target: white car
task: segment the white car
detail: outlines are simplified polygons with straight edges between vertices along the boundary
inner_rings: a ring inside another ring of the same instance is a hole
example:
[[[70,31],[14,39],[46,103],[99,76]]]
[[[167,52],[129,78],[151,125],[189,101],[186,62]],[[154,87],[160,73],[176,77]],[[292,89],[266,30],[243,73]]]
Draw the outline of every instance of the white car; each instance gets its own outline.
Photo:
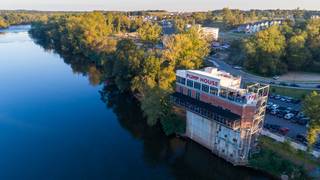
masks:
[[[278,111],[277,109],[273,109],[270,113],[273,115],[275,115],[279,112]]]
[[[279,105],[278,104],[274,104],[270,107],[273,109],[275,109],[279,108]]]
[[[281,77],[277,76],[274,76],[273,79],[275,80],[277,80]]]
[[[292,119],[294,116],[294,114],[290,113],[287,114],[283,117],[288,120]]]
[[[233,68],[238,70],[242,70],[242,67],[238,66],[234,66]]]

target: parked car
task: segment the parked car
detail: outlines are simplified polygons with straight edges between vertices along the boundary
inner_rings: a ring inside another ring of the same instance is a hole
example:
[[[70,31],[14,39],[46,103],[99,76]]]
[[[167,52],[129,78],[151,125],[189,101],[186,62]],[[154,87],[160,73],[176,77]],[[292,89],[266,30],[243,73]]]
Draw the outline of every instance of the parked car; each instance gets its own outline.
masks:
[[[294,114],[290,113],[287,114],[283,117],[288,120],[291,120],[294,116]]]
[[[303,117],[305,118],[301,118],[297,120],[297,123],[301,125],[306,126],[308,123],[310,119],[311,118]]]
[[[295,99],[294,98],[291,102],[295,104],[299,104],[301,101],[302,100]]]
[[[291,84],[290,85],[290,86],[295,87],[300,87],[300,86],[294,83],[293,83]]]
[[[286,101],[286,98],[282,97],[280,100],[284,102]]]
[[[279,125],[271,124],[264,124],[264,128],[265,128],[269,130],[274,132],[278,132],[281,127]]]
[[[275,80],[277,80],[281,77],[277,76],[274,76],[273,79]]]
[[[284,82],[280,82],[282,83],[278,83],[283,86],[288,86],[288,84]]]
[[[296,135],[296,140],[301,143],[305,145],[309,144],[308,143],[308,142],[305,135],[301,134],[297,134],[299,135]]]
[[[276,95],[275,98],[277,100],[278,100],[282,97],[280,95]]]
[[[275,109],[279,108],[279,105],[277,104],[273,104],[271,107],[271,109]]]
[[[270,113],[270,114],[275,115],[279,112],[278,111],[277,109],[272,109]]]
[[[238,70],[242,70],[242,67],[238,66],[234,66],[233,68]]]
[[[294,98],[288,97],[286,100],[286,102],[291,103],[293,99]]]
[[[320,89],[320,85],[318,85],[315,87]]]
[[[279,133],[283,135],[287,135],[289,131],[289,128],[280,128],[279,131]]]
[[[280,118],[284,118],[284,117],[287,113],[283,111],[278,111],[276,115],[276,116]]]

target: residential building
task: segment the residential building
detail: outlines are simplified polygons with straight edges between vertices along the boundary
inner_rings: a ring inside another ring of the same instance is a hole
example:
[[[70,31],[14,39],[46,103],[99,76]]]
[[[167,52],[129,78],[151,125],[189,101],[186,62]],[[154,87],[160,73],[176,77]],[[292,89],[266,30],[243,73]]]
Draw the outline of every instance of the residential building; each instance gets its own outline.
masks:
[[[175,103],[176,107],[185,110],[186,116],[186,136],[209,149],[217,155],[236,165],[243,165],[247,164],[250,150],[256,146],[257,140],[263,125],[269,88],[269,85],[257,84],[250,85],[245,89],[241,87],[241,77],[236,77],[226,72],[210,67],[200,70],[176,70],[176,92],[171,97],[171,101]]]
[[[206,38],[212,41],[217,41],[219,37],[219,28],[207,27],[200,27],[200,30]]]

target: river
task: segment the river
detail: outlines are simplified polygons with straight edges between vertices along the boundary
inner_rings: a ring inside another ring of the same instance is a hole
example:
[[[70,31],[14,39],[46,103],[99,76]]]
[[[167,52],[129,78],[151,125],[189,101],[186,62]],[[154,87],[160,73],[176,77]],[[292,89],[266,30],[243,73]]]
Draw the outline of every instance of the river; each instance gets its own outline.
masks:
[[[98,74],[93,66],[75,64],[53,52],[45,49],[35,43],[28,35],[29,26],[17,26],[0,32],[0,149],[0,179],[7,180],[13,180],[78,179],[210,179],[268,179],[265,174],[245,168],[235,167],[212,154],[208,150],[189,140],[164,136],[159,127],[148,127],[135,100],[128,95],[121,94],[96,82]]]

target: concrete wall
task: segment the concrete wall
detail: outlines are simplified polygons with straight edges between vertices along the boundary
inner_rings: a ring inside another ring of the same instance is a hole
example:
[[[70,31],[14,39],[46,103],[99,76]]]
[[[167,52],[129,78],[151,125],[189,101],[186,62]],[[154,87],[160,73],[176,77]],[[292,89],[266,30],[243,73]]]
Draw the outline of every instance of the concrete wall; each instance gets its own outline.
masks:
[[[243,162],[239,155],[239,150],[241,142],[240,133],[239,131],[235,131],[225,126],[214,121],[209,120],[203,117],[189,111],[187,111],[187,118],[186,135],[191,139],[204,146],[209,149],[217,155],[221,157],[234,164],[242,164]]]

